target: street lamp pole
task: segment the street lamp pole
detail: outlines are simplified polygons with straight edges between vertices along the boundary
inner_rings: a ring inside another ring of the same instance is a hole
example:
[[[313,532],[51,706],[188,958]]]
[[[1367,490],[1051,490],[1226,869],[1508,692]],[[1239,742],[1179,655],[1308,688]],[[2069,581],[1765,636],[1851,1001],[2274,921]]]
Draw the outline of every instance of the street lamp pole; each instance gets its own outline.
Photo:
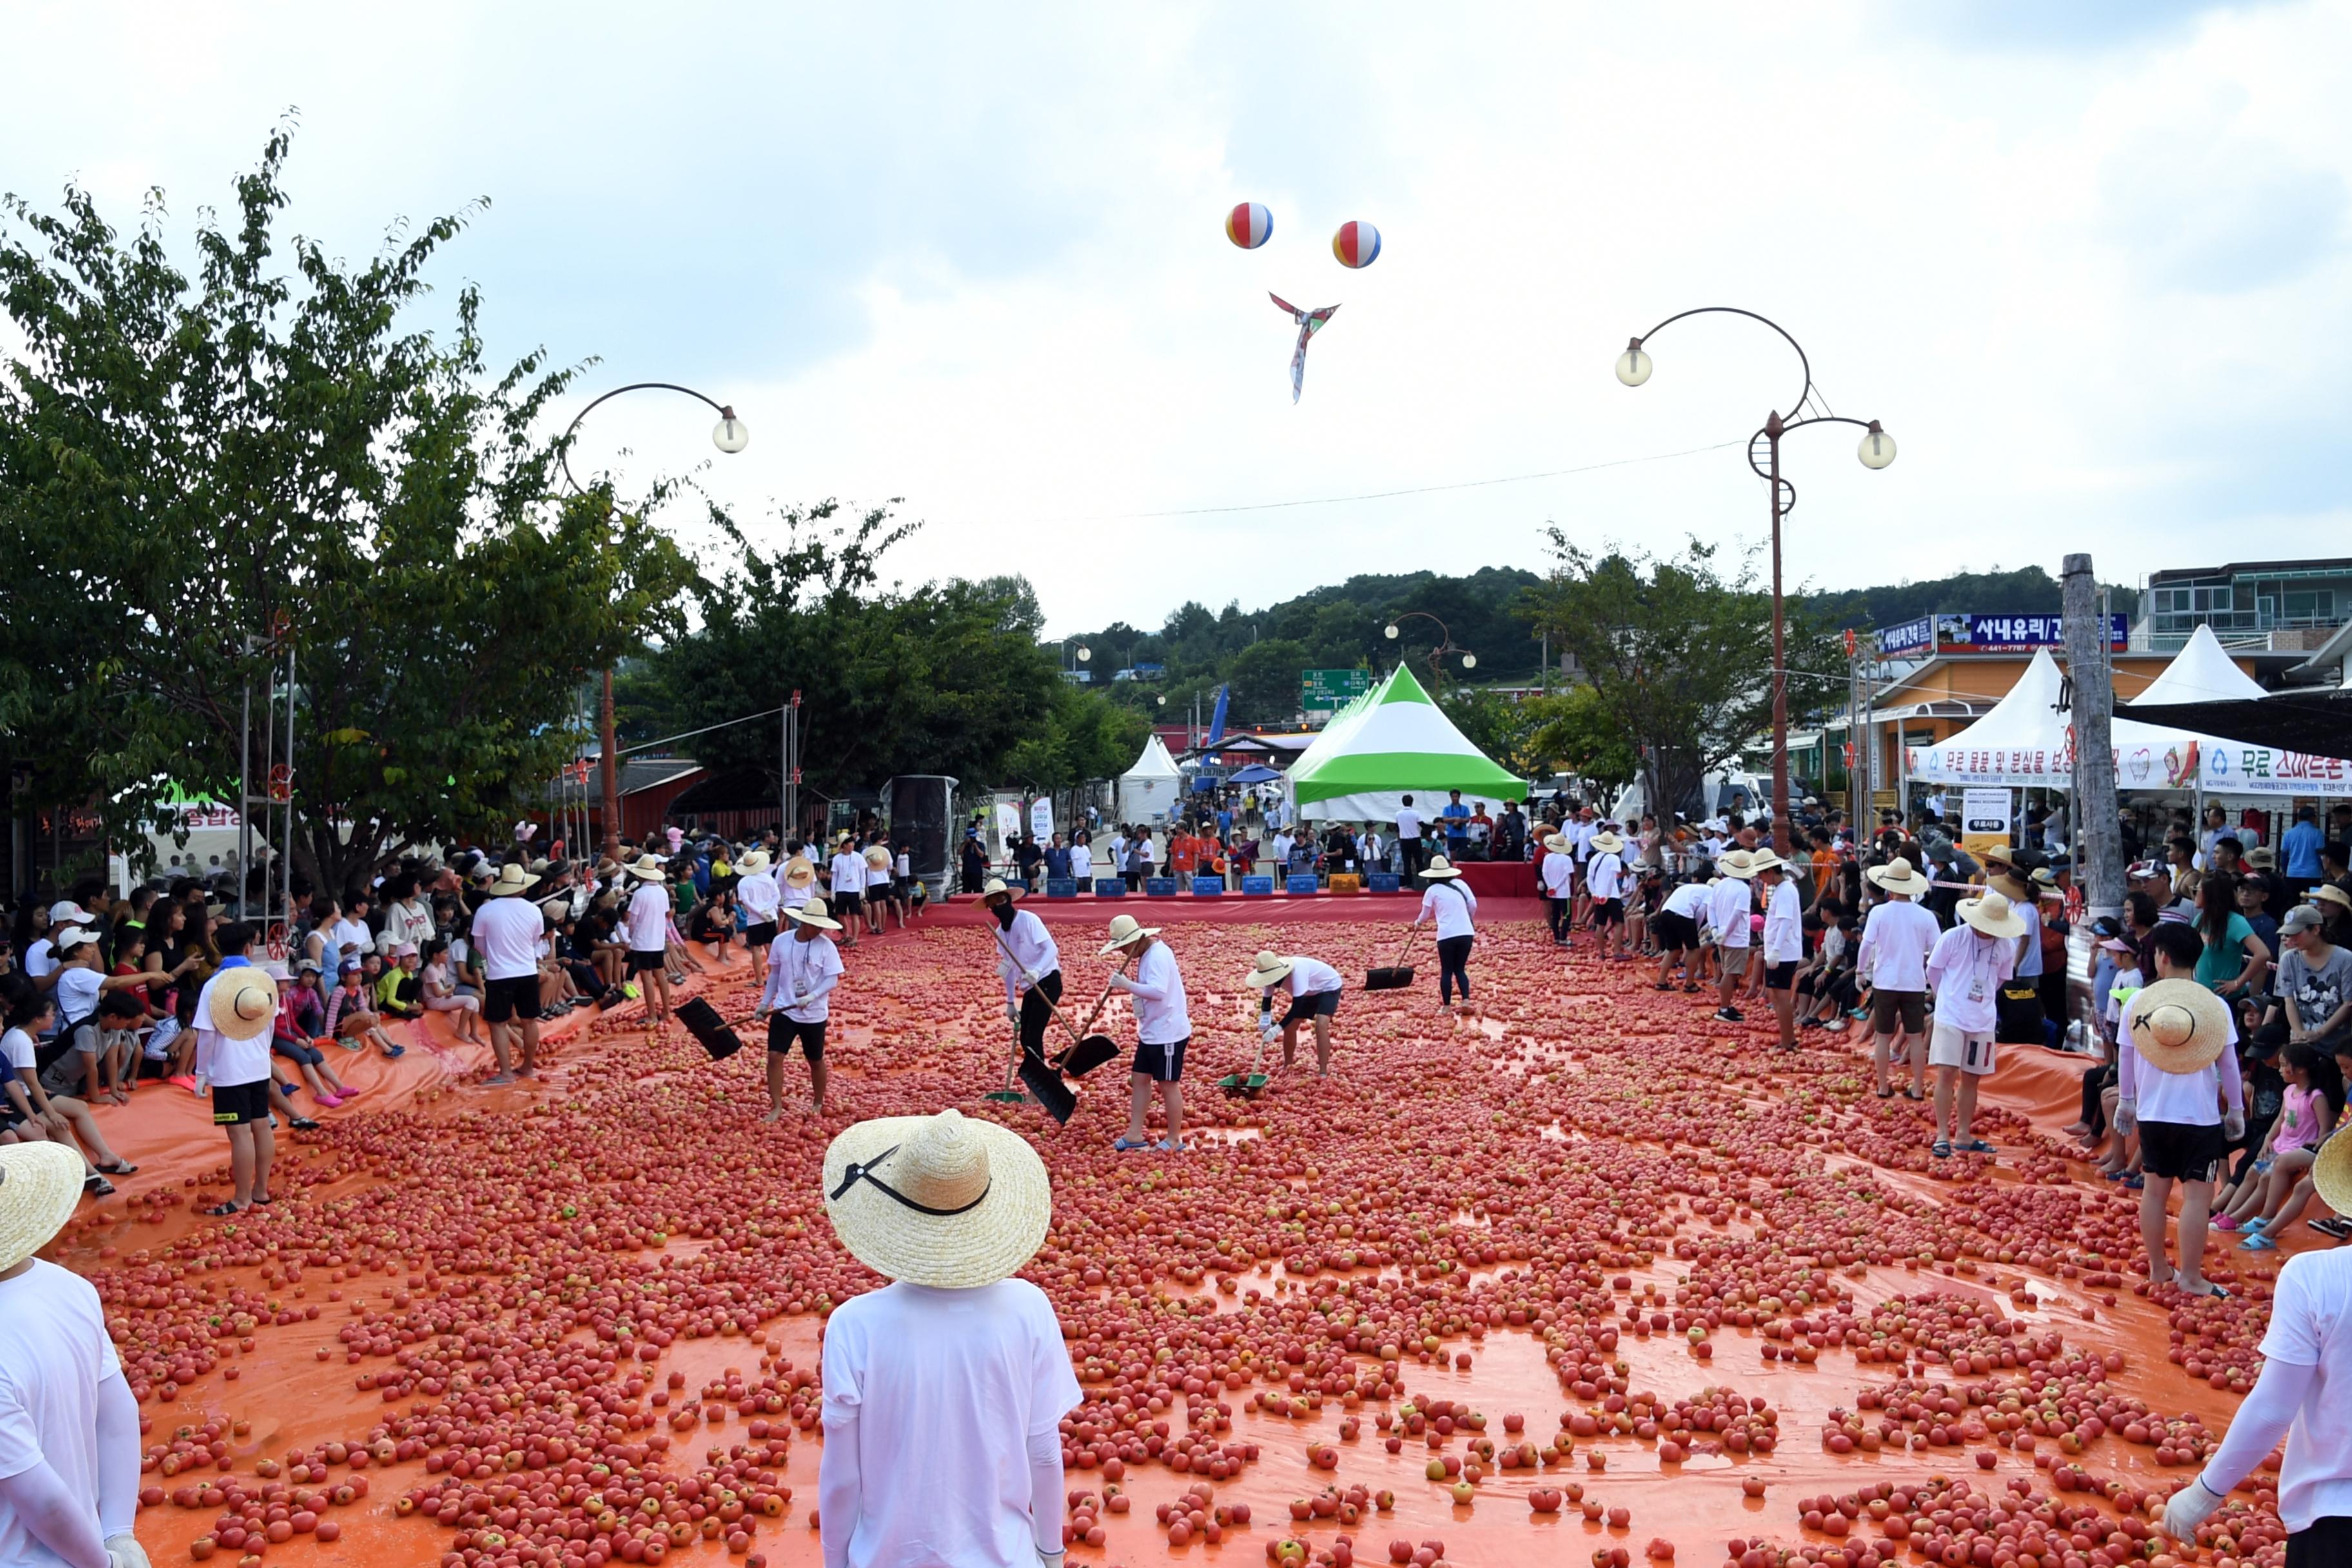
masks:
[[[1453,645],[1449,630],[1441,618],[1430,613],[1414,611],[1400,615],[1384,626],[1384,636],[1393,641],[1400,637],[1402,623],[1416,618],[1429,619],[1440,628],[1440,641],[1429,653],[1433,689],[1443,684],[1442,657],[1449,653],[1460,653],[1465,670],[1475,668],[1476,662],[1475,654]]]
[[[569,468],[568,454],[572,437],[588,414],[602,404],[625,394],[640,390],[663,390],[679,393],[699,399],[721,416],[712,433],[713,442],[722,453],[737,454],[748,447],[749,429],[738,419],[731,405],[722,405],[699,391],[675,384],[650,382],[629,384],[605,392],[583,407],[567,427],[558,447],[559,466],[572,493],[583,493]],[[610,858],[617,856],[619,837],[618,769],[612,668],[602,671],[599,721],[603,829],[601,849]]]
[[[1786,433],[1815,424],[1847,424],[1864,430],[1856,456],[1868,469],[1883,469],[1894,460],[1896,447],[1877,420],[1861,420],[1832,414],[1811,383],[1809,358],[1789,331],[1762,315],[1736,307],[1703,307],[1672,315],[1630,342],[1616,363],[1615,372],[1622,384],[1635,388],[1647,382],[1654,367],[1643,345],[1664,328],[1688,316],[1714,313],[1736,314],[1761,323],[1781,336],[1798,354],[1805,376],[1800,396],[1791,406],[1792,419],[1773,409],[1748,445],[1750,468],[1768,481],[1770,517],[1772,689],[1773,848],[1785,855],[1794,851],[1789,811],[1787,678],[1782,561],[1782,521],[1795,500],[1794,488],[1781,475],[1780,442]]]

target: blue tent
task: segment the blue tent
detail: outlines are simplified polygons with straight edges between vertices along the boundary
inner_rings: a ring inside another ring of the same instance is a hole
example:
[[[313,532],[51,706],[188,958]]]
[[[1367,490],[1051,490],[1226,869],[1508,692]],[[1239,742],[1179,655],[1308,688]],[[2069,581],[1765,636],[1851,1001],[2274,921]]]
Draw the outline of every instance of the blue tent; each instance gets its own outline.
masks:
[[[1261,763],[1252,763],[1242,768],[1229,776],[1226,782],[1236,784],[1251,784],[1276,781],[1283,777],[1279,771]]]

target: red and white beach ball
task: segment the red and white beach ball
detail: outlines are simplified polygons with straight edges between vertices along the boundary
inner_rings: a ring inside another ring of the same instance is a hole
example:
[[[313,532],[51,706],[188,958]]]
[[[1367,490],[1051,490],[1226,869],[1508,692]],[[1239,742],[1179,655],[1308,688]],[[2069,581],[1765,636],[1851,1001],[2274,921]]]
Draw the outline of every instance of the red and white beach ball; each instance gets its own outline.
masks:
[[[1378,257],[1381,247],[1381,237],[1378,230],[1369,223],[1353,220],[1342,224],[1332,237],[1332,251],[1341,264],[1351,268],[1359,268],[1370,265]]]
[[[1271,236],[1273,222],[1269,208],[1258,203],[1242,203],[1231,209],[1225,221],[1225,233],[1234,245],[1245,249],[1255,248],[1265,244]]]

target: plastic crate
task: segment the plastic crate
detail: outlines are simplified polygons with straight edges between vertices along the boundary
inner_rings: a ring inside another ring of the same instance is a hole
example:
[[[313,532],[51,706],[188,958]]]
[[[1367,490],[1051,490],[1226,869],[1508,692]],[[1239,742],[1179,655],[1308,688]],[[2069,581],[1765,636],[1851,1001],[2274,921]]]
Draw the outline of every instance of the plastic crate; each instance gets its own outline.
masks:
[[[1213,898],[1223,896],[1226,890],[1224,879],[1215,876],[1195,876],[1191,880],[1191,891],[1193,897]]]
[[[1178,895],[1179,886],[1176,879],[1166,877],[1144,878],[1143,886],[1144,896],[1154,898],[1173,898]]]
[[[1244,897],[1271,897],[1274,891],[1274,879],[1269,875],[1246,875],[1242,879],[1241,890]]]
[[[1292,896],[1316,895],[1319,890],[1318,877],[1311,873],[1293,873],[1286,879],[1286,892]]]
[[[1397,893],[1401,888],[1401,877],[1394,872],[1375,872],[1369,873],[1365,880],[1366,890],[1371,893]]]
[[[1360,875],[1351,873],[1335,873],[1328,879],[1328,890],[1334,894],[1355,894],[1362,891],[1362,879]]]
[[[1074,899],[1078,895],[1078,885],[1075,879],[1048,877],[1045,881],[1045,896],[1051,900]]]
[[[1098,898],[1123,898],[1127,891],[1123,879],[1115,877],[1096,879],[1093,883],[1094,894]]]

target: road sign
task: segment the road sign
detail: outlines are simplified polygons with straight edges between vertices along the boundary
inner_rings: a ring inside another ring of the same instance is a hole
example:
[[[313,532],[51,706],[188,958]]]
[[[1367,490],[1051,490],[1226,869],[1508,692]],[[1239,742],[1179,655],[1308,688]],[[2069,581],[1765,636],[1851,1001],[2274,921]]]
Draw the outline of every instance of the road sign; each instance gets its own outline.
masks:
[[[1301,673],[1301,709],[1307,711],[1333,712],[1368,692],[1370,685],[1370,671],[1361,668],[1349,668],[1305,669]]]

